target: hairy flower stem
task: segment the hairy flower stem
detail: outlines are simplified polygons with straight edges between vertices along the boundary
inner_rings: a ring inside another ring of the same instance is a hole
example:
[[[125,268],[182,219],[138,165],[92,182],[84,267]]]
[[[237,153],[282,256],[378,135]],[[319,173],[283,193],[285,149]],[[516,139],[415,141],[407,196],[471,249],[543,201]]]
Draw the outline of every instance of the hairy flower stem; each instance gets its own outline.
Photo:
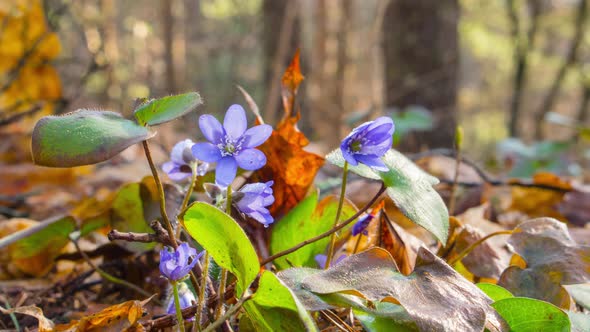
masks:
[[[346,186],[347,182],[348,166],[348,162],[345,161],[343,169],[343,173],[342,180],[339,202],[333,227],[335,227],[338,225],[345,197]],[[333,233],[331,236],[329,248],[327,257],[326,262],[325,269],[328,269],[330,267],[332,259],[334,252],[336,240],[336,233]]]
[[[180,208],[179,211],[185,211],[188,205],[188,203],[193,192],[194,187],[197,179],[197,166],[198,166],[197,162],[193,162],[191,166],[192,172],[191,181],[188,188]],[[180,234],[182,229],[184,226],[184,221],[180,218],[179,217],[178,222],[183,226],[181,227],[177,227],[176,236],[178,238],[180,238]]]
[[[195,319],[194,327],[198,327],[198,330],[201,331],[200,325],[201,323],[201,317],[206,299],[205,300],[206,294],[207,282],[209,271],[209,264],[210,260],[209,253],[205,251],[204,258],[204,262],[201,279],[201,282],[199,290],[197,308]]]
[[[221,273],[219,285],[219,290],[218,292],[220,301],[218,303],[215,312],[215,319],[218,321],[223,314],[224,301],[225,295],[225,291],[228,271],[224,268],[222,268]],[[226,212],[231,218],[232,189],[231,184],[227,186],[226,204]]]
[[[181,332],[185,332],[183,316],[182,315],[182,310],[180,304],[179,294],[178,289],[178,285],[176,281],[171,281],[171,284],[173,289],[174,301],[176,313],[177,322],[179,329]]]
[[[160,212],[172,244],[175,250],[178,246],[178,245],[172,225],[168,217],[166,210],[165,195],[162,183],[160,179],[159,174],[157,170],[153,161],[149,147],[147,141],[142,142],[145,153],[147,159],[157,187],[159,196],[160,206]]]
[[[500,235],[508,235],[513,234],[514,230],[502,230],[504,231],[499,231],[491,233],[475,242],[468,247],[460,253],[453,259],[447,262],[451,267],[470,253],[478,246],[490,238]]]

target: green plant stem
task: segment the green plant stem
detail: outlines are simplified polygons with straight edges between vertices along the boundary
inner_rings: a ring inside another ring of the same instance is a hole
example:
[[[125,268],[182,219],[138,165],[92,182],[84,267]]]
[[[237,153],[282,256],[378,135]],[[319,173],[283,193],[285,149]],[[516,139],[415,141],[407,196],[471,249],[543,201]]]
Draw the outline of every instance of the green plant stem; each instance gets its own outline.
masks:
[[[346,186],[347,182],[348,166],[348,162],[345,161],[343,168],[342,182],[338,206],[334,223],[333,227],[336,227],[338,225],[345,197]],[[332,259],[334,252],[336,240],[336,233],[333,233],[331,236],[325,268],[326,270],[330,267]]]
[[[183,316],[182,315],[182,309],[180,303],[178,288],[178,285],[176,281],[170,281],[171,284],[173,289],[174,301],[176,313],[177,322],[179,329],[181,332],[185,332]]]
[[[165,195],[162,183],[160,179],[158,171],[156,168],[152,158],[148,143],[145,140],[142,142],[145,153],[147,159],[157,187],[159,196],[160,206],[160,212],[172,244],[175,250],[178,246],[178,245],[172,225],[168,217],[166,210]]]
[[[379,198],[386,190],[386,187],[383,183],[379,190],[371,200],[367,204],[348,219],[339,224],[331,229],[321,234],[310,239],[304,241],[290,248],[283,251],[277,253],[267,258],[260,263],[261,266],[273,261],[276,259],[284,256],[294,252],[305,246],[320,240],[326,237],[331,235],[336,232],[345,227],[357,219],[361,215],[369,209]]]
[[[491,233],[484,237],[478,240],[472,244],[460,253],[453,259],[449,261],[448,260],[448,264],[452,266],[469,254],[474,249],[490,238],[500,235],[508,235],[513,233],[515,231],[511,230],[502,230],[504,231],[499,231]]]
[[[197,177],[197,172],[198,162],[194,162],[191,167],[192,171],[191,181],[188,189],[181,206],[179,210],[179,211],[183,211],[187,208],[188,204],[189,201],[194,189],[195,184],[196,184]]]
[[[200,332],[201,317],[206,299],[205,300],[206,294],[207,282],[209,271],[209,264],[210,260],[209,253],[205,251],[204,258],[204,262],[201,279],[201,283],[199,289],[197,309],[195,317],[195,326],[197,326]]]
[[[217,305],[215,312],[215,319],[218,320],[223,314],[224,301],[225,295],[225,291],[228,271],[222,267],[221,272],[218,295],[219,293],[219,299],[220,299]],[[227,188],[226,203],[226,212],[231,218],[232,191],[232,187],[229,184]]]
[[[460,168],[461,160],[461,146],[457,144],[456,151],[456,157],[453,182],[451,189],[449,207],[449,216],[450,216],[454,215],[456,203],[456,193],[458,185],[459,172]]]
[[[213,331],[222,324],[240,309],[246,301],[248,301],[252,296],[253,295],[248,292],[250,291],[246,291],[247,295],[246,294],[234,305],[224,314],[220,317],[218,318],[206,328],[203,332],[208,332]]]

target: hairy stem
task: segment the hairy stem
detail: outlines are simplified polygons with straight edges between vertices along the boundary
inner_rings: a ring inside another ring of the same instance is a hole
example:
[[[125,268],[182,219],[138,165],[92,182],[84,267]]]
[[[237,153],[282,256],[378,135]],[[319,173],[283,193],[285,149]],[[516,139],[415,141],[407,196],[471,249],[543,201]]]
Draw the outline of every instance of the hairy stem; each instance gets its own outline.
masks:
[[[176,239],[174,231],[171,223],[168,217],[166,210],[165,195],[162,183],[160,179],[158,171],[156,168],[152,158],[148,143],[145,140],[142,142],[145,153],[147,159],[152,173],[158,190],[160,205],[160,212],[172,244],[175,250],[178,246]]]
[[[179,329],[181,332],[185,332],[184,324],[179,297],[178,286],[176,281],[171,281],[171,284],[173,289],[174,301],[176,313],[177,322]]]
[[[339,202],[333,227],[337,227],[340,217],[344,201],[347,181],[348,167],[348,163],[349,162],[345,161],[343,169],[343,173],[340,193]],[[334,252],[336,240],[336,233],[333,233],[331,236],[325,268],[326,270],[330,267],[332,259]]]
[[[199,290],[198,298],[197,311],[195,317],[195,326],[198,326],[200,332],[201,317],[203,310],[205,302],[207,283],[208,276],[209,272],[209,264],[210,260],[209,253],[205,251],[204,257],[204,261],[203,270],[201,278],[201,282]]]

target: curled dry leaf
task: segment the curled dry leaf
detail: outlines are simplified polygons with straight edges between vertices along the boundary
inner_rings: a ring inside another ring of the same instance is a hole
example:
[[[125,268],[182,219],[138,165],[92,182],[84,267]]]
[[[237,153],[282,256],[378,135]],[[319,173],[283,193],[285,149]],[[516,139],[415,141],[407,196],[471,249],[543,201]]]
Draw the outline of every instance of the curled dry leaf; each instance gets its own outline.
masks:
[[[370,301],[385,301],[400,304],[414,321],[420,330],[431,331],[482,331],[485,327],[492,331],[503,331],[508,329],[504,321],[490,305],[493,301],[478,288],[425,248],[419,250],[415,271],[408,276],[400,274],[389,253],[383,249],[374,248],[358,254],[351,256],[329,269],[310,274],[301,281],[301,288],[318,296],[337,294],[355,295]]]
[[[285,114],[270,137],[259,149],[263,151],[267,158],[267,164],[261,169],[255,172],[253,176],[255,182],[275,181],[273,188],[275,203],[268,208],[275,217],[286,213],[305,197],[319,169],[324,164],[324,157],[308,152],[302,149],[309,144],[308,139],[297,128],[297,123],[300,117],[300,113],[294,107],[298,87],[303,79],[299,66],[299,54],[298,52],[284,74],[282,82],[283,86],[282,92]]]
[[[567,309],[571,306],[572,302],[563,285],[569,285],[590,282],[590,246],[578,245],[571,237],[565,224],[552,218],[537,218],[524,223],[517,227],[514,234],[509,238],[508,243],[514,252],[526,261],[526,268],[511,266],[503,272],[498,284],[511,291],[514,295],[530,297],[546,301]]]

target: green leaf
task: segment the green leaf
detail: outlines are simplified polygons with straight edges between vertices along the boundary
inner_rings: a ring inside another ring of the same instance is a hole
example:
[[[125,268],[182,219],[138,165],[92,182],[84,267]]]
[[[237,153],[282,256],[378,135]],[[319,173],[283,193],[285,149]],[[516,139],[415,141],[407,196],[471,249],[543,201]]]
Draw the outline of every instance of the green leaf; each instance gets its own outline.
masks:
[[[408,106],[404,111],[395,111],[391,112],[391,117],[394,121],[395,125],[394,140],[394,144],[397,144],[404,136],[413,131],[426,131],[432,129],[434,123],[432,113],[422,106]]]
[[[33,130],[32,139],[32,154],[34,162],[38,165],[52,167],[70,167],[98,163],[109,159],[134,144],[151,138],[154,134],[144,127],[124,118],[118,113],[103,111],[79,110],[62,116],[47,116],[40,119]]]
[[[338,203],[338,199],[334,196],[329,196],[317,203],[318,193],[314,192],[302,201],[285,216],[274,225],[271,237],[270,246],[271,255],[290,248],[299,243],[316,236],[329,230],[333,225],[335,219]],[[304,247],[288,255],[281,257],[274,262],[279,269],[285,269],[291,266],[289,262],[295,266],[317,267],[315,260],[315,255],[323,253],[329,242],[329,237],[315,242]],[[345,220],[355,214],[357,210],[350,202],[345,202],[341,214],[341,220]]]
[[[493,300],[496,301],[502,300],[502,299],[514,297],[509,291],[497,285],[488,283],[479,283],[475,285],[480,289]]]
[[[256,331],[318,331],[313,319],[294,295],[274,274],[265,270],[260,279],[259,287],[252,300],[246,302],[245,308]]]
[[[56,257],[64,246],[69,242],[69,234],[75,230],[76,221],[71,217],[67,216],[46,224],[41,228],[37,228],[30,235],[19,240],[14,243],[13,258],[21,259],[38,255],[42,253],[51,256]],[[28,231],[33,231],[33,229],[29,229]]]
[[[124,232],[153,233],[153,231],[149,226],[149,222],[144,215],[144,205],[150,203],[142,201],[141,192],[141,183],[132,183],[124,186],[117,193],[112,203],[111,210],[111,226],[119,231]],[[155,243],[148,243],[121,241],[117,241],[118,244],[133,252],[140,253],[150,250],[155,247]]]
[[[449,226],[448,212],[442,199],[432,186],[438,183],[438,179],[428,174],[422,170],[402,154],[391,148],[382,159],[390,171],[384,172],[376,171],[362,164],[355,166],[349,165],[349,169],[353,172],[364,177],[377,180],[382,180],[387,187],[387,193],[404,215],[417,224],[425,228],[443,243],[447,241]],[[345,161],[339,148],[325,157],[328,161],[338,166],[343,167]]]
[[[183,94],[165,97],[157,99],[151,100],[139,106],[134,112],[135,117],[141,125],[150,125],[154,126],[168,122],[180,117],[202,104],[202,100],[199,94],[195,92],[192,92]]]
[[[590,311],[590,283],[585,283],[586,284],[563,285],[571,296],[572,296],[576,303]]]
[[[204,249],[208,251],[218,265],[226,269],[236,276],[238,280],[238,290],[243,291],[252,283],[258,274],[259,266],[258,258],[255,250],[245,233],[238,223],[229,216],[212,205],[202,202],[196,202],[190,206],[180,218],[184,220],[185,225],[189,233]]]
[[[567,314],[557,307],[550,303],[530,298],[516,297],[511,297],[493,303],[492,306],[507,322],[512,332],[531,332],[570,331],[570,321]]]
[[[379,312],[379,314],[356,309],[353,309],[355,317],[361,322],[365,330],[372,332],[413,332],[418,331],[416,324],[410,319],[407,312],[401,306],[385,302],[380,302],[375,304],[375,311]]]

